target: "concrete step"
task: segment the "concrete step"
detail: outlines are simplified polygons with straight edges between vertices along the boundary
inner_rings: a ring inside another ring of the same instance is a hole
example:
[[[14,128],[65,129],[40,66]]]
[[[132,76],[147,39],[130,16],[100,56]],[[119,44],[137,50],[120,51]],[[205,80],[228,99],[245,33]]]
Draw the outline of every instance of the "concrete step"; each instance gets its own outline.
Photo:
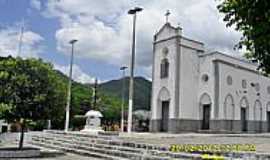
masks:
[[[52,140],[47,141],[47,143],[64,146],[74,147],[73,145],[76,143],[79,147],[75,147],[82,150],[87,150],[92,149],[88,147],[94,147],[100,149],[102,149],[101,152],[103,152],[103,150],[112,150],[112,152],[106,152],[106,154],[114,154],[112,155],[122,154],[122,156],[132,159],[138,159],[142,156],[141,155],[145,154],[145,158],[150,157],[152,158],[150,159],[161,159],[162,157],[165,159],[169,158],[168,157],[180,159],[193,159],[198,158],[199,160],[201,156],[199,154],[181,153],[175,153],[163,151],[154,150],[150,150],[146,152],[146,150],[139,149],[126,147],[122,147],[99,144],[91,144],[84,142],[74,142],[71,140],[58,140],[60,139],[56,140],[58,141]],[[128,154],[128,152],[137,153],[140,155],[135,154]],[[101,151],[99,150],[94,150],[94,152],[99,152]],[[114,152],[115,151],[123,151],[119,153]],[[150,155],[148,156],[146,156],[146,155]]]
[[[98,153],[102,155],[113,155],[114,157],[119,156],[121,156],[122,159],[123,157],[128,159],[135,160],[147,159],[152,160],[162,160],[170,159],[172,158],[167,158],[163,157],[163,158],[155,156],[151,156],[145,155],[147,156],[139,155],[134,155],[136,156],[129,154],[124,153],[126,152],[121,152],[109,150],[98,150],[94,148],[95,149],[88,147],[89,148],[78,146],[80,147],[74,147],[74,145],[72,146],[66,144],[62,144],[64,145],[61,145],[62,150],[67,151],[74,151],[72,150],[79,151],[84,150],[85,151],[91,151],[91,153]],[[42,143],[44,147],[44,144],[53,146],[55,150],[56,149],[58,149],[54,147],[60,145],[56,143],[52,144],[49,144],[40,142],[38,143]],[[38,145],[38,144],[34,142],[33,145]],[[101,151],[102,153],[99,152]],[[77,152],[79,153],[81,152]],[[64,146],[66,147],[63,147]]]
[[[91,144],[83,142],[78,142],[70,140],[64,139],[66,138],[61,139],[57,138],[55,139],[46,137],[42,137],[36,138],[38,137],[33,137],[33,142],[41,143],[46,144],[57,146],[65,147],[71,149],[76,150],[76,149],[89,151],[102,154],[111,155],[134,160],[147,159],[152,160],[171,159],[171,158],[167,156],[157,155],[159,156],[152,155],[150,154],[145,151],[133,148],[125,147],[121,147],[107,145],[101,144],[94,144],[96,143]]]
[[[49,133],[45,132],[39,135],[33,135],[33,140],[35,140],[50,144],[52,145],[65,147],[70,148],[74,150],[78,149],[92,152],[102,154],[110,155],[129,159],[133,157],[148,159],[178,159],[201,159],[201,154],[185,153],[177,153],[169,152],[168,148],[154,145],[150,144],[129,142],[130,141],[123,140],[118,137],[114,136],[100,136],[84,135],[77,133],[66,133],[60,132],[56,134],[48,132]],[[237,158],[245,156],[250,153],[244,153],[223,153],[222,156]],[[247,156],[253,157],[255,156],[254,152]]]
[[[77,148],[73,148],[60,146],[52,144],[45,143],[41,142],[31,142],[32,145],[41,146],[41,147],[53,149],[62,151],[67,152],[68,152],[81,155],[88,156],[96,158],[99,158],[109,160],[129,160],[121,157],[120,157],[104,154],[102,154],[95,152],[85,150],[81,150]]]
[[[101,133],[98,135],[93,135],[85,133],[79,132],[68,132],[53,130],[44,130],[44,134],[45,133],[56,135],[67,135],[80,137],[91,138],[95,138],[110,139],[114,137],[118,137],[119,134],[113,133],[106,133],[108,132]]]
[[[59,134],[52,134],[44,133],[40,135],[34,135],[31,137],[40,137],[40,136],[44,137],[48,139],[53,139],[60,138],[71,139],[75,141],[81,141],[89,143],[98,143],[103,141],[107,142],[105,141],[111,141],[111,139],[105,138],[107,139],[101,138],[91,137],[87,137],[83,136],[83,137],[75,135]]]
[[[151,155],[161,156],[165,155],[170,157],[179,158],[183,158],[196,157],[200,156],[199,154],[187,153],[178,153],[168,152],[168,149],[166,148],[161,147],[147,144],[134,143],[130,142],[126,142],[119,140],[100,139],[95,139],[97,140],[93,140],[94,143],[103,144],[111,146],[120,146],[129,148],[140,149],[144,150],[153,151],[152,153],[151,151]],[[222,153],[223,156],[230,157],[242,157],[245,155],[255,156],[253,152],[250,153],[246,152],[240,153],[242,152],[238,152],[234,153]],[[61,137],[60,135],[59,137]]]
[[[71,138],[69,139],[64,138],[46,137],[34,136],[33,139],[38,139],[44,141],[48,140],[55,141],[61,141],[61,143],[66,143],[64,142],[71,143],[77,143],[77,144],[89,146],[90,145],[98,148],[109,149],[116,149],[120,151],[124,151],[128,152],[137,153],[141,154],[147,152],[145,151],[153,150],[154,146],[149,149],[143,145],[138,145],[134,144],[132,145],[126,142],[118,141],[99,141],[94,141],[90,142],[84,141],[73,141],[75,140]]]
[[[81,138],[78,136],[73,136],[57,135],[48,134],[44,135],[38,135],[50,139],[60,138],[71,139],[75,141],[79,141],[83,142],[101,144],[110,145],[126,147],[134,148],[139,149],[150,150],[154,150],[167,151],[170,149],[167,147],[163,147],[150,144],[138,143],[130,142],[117,139],[111,139],[93,138]],[[34,135],[33,137],[35,137]]]

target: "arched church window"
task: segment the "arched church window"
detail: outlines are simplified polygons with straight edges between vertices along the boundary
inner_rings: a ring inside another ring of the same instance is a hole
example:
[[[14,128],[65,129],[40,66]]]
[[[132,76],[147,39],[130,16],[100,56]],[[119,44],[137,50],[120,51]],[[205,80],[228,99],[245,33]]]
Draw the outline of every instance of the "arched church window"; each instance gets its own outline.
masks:
[[[161,62],[161,70],[160,77],[163,78],[167,78],[169,75],[169,63],[167,58],[164,58]]]
[[[229,76],[231,75],[227,76],[227,83],[228,85],[232,85],[233,81],[231,76]]]
[[[262,120],[262,105],[260,101],[258,100],[256,100],[254,106],[254,114],[253,112],[254,116],[254,120],[258,121]]]
[[[233,96],[230,94],[229,94],[225,97],[224,106],[224,118],[227,120],[233,120],[235,117],[235,108]]]
[[[247,88],[247,82],[244,78],[242,81],[242,88],[245,89]]]

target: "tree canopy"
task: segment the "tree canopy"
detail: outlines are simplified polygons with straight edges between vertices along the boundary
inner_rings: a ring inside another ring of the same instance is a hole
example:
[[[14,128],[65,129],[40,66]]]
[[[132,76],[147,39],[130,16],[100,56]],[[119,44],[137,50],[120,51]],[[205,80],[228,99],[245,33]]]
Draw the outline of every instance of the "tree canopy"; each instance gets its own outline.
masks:
[[[53,129],[62,129],[64,126],[66,99],[66,94],[68,81],[68,77],[58,71],[53,69],[53,65],[49,63],[46,63],[40,59],[25,59],[9,57],[0,57],[0,118],[4,118],[10,122],[19,122],[22,118],[36,123],[40,122],[42,126],[37,127],[42,129],[46,123],[42,122],[42,120],[51,120]],[[73,122],[75,115],[83,115],[89,110],[93,109],[93,90],[91,85],[86,85],[73,81],[72,85],[71,104],[71,127],[79,127]],[[102,113],[105,120],[111,121],[120,120],[121,99],[107,95],[105,91],[98,91],[98,96],[97,107]]]
[[[43,62],[41,59],[29,59],[23,60],[20,58],[15,58],[9,57],[5,58],[1,57],[0,62],[0,102],[2,106],[6,106],[4,111],[2,111],[2,115],[6,120],[11,121],[19,121],[22,119],[37,120],[46,119],[50,119],[59,116],[61,116],[64,105],[65,101],[66,84],[61,81],[61,79],[54,74],[53,66],[51,64]]]
[[[66,93],[66,84],[56,75],[52,65],[44,62],[40,59],[26,59],[7,57],[0,57],[0,98],[1,112],[0,116],[10,122],[15,122],[21,125],[21,136],[19,146],[20,150],[23,148],[24,132],[25,127],[27,127],[28,123],[48,119],[57,119],[63,115]]]
[[[225,14],[224,20],[229,27],[235,26],[237,31],[244,33],[240,41],[236,47],[240,49],[245,47],[247,51],[247,57],[255,59],[259,62],[259,68],[263,71],[268,74],[270,73],[270,0],[223,0],[221,4],[218,7],[219,11]]]

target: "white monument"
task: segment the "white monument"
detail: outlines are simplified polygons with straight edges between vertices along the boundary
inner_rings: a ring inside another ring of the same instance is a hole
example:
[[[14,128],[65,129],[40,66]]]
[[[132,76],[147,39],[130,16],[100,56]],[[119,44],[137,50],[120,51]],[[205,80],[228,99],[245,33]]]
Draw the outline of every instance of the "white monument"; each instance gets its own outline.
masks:
[[[85,132],[92,134],[98,134],[98,132],[103,131],[100,125],[101,125],[101,119],[99,119],[103,117],[103,116],[99,111],[92,110],[88,111],[85,115],[86,119],[86,124],[83,130],[80,131]]]

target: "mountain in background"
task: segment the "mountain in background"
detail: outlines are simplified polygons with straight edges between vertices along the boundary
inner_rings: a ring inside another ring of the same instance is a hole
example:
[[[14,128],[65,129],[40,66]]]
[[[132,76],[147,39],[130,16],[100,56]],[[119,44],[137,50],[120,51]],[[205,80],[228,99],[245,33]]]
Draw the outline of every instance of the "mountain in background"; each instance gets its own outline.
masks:
[[[134,106],[133,110],[137,110],[141,109],[146,110],[150,110],[151,100],[151,98],[152,82],[148,80],[143,77],[134,77]],[[107,81],[109,82],[100,83],[98,86],[98,94],[99,96],[104,95],[118,100],[116,101],[121,101],[122,97],[122,92],[123,80],[125,84],[125,89],[124,94],[126,106],[128,105],[129,85],[129,77],[125,77],[124,79],[113,80]],[[85,99],[88,99],[89,96],[89,100],[92,100],[92,91],[91,87],[94,87],[94,84],[84,84],[77,82],[73,82],[73,96],[78,97],[77,99],[77,103],[80,103],[81,107],[84,106],[89,106],[89,104],[85,102],[81,102]],[[64,81],[68,81],[68,77],[61,72],[57,71],[58,74],[62,77]]]
[[[134,106],[133,110],[143,109],[144,110],[150,110],[151,100],[151,90],[152,82],[142,77],[135,77],[134,80]],[[98,85],[98,91],[109,96],[111,96],[121,99],[122,95],[122,90],[123,82],[124,80],[125,86],[124,95],[126,105],[128,105],[129,85],[129,77],[125,77],[124,79],[112,80]]]

